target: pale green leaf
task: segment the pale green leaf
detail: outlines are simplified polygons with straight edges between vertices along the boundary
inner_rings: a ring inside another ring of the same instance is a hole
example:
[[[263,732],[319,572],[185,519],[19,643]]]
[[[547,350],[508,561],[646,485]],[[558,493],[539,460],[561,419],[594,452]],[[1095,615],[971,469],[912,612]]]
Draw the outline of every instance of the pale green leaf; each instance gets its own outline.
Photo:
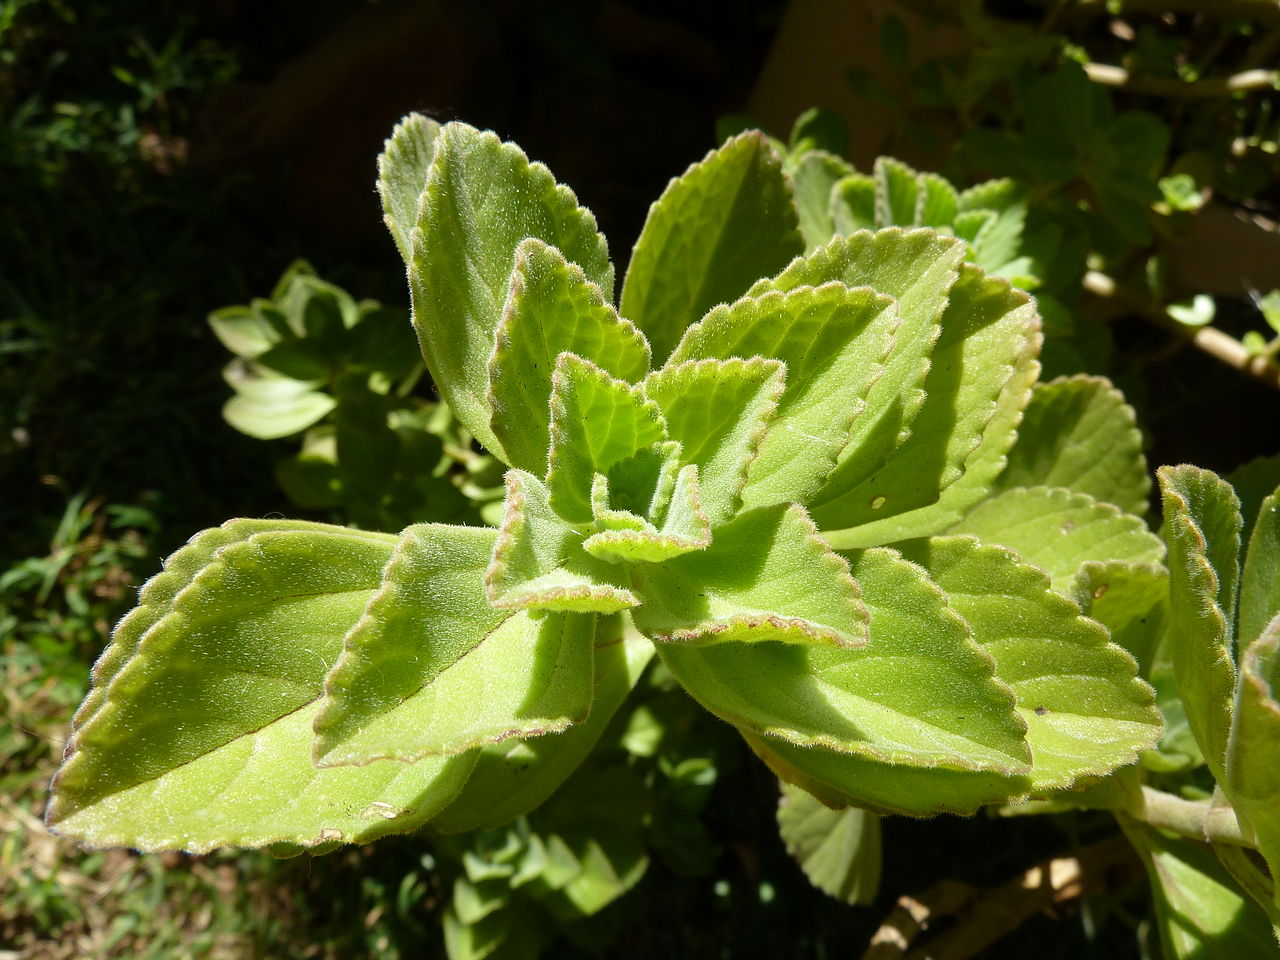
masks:
[[[582,543],[582,548],[590,555],[611,562],[634,562],[659,563],[687,553],[705,549],[711,542],[711,524],[702,507],[697,465],[689,464],[679,471],[661,529],[646,522],[641,529],[609,529],[593,534]]]
[[[553,613],[535,618],[528,613],[494,609],[488,602],[484,579],[498,534],[491,529],[425,524],[406,528],[384,575],[382,585],[345,639],[344,651],[325,681],[325,697],[315,724],[317,761],[324,765],[362,764],[381,759],[415,761],[427,756],[458,753],[488,743],[558,732],[586,718],[591,706],[593,617],[580,614]]]
[[[876,186],[876,226],[881,228],[892,226],[909,227],[916,224],[916,213],[919,188],[915,171],[902,162],[888,156],[879,156],[874,163],[873,176]]]
[[[649,371],[649,346],[634,325],[621,319],[576,264],[569,263],[558,250],[533,237],[516,247],[515,265],[501,322],[496,330],[496,346],[489,362],[489,403],[492,409],[491,427],[507,452],[510,465],[541,475],[545,473],[548,459],[551,382],[558,355],[566,351],[589,360],[617,379],[636,382]]]
[[[1139,663],[1139,676],[1149,679],[1157,648],[1163,635],[1168,614],[1169,572],[1160,564],[1135,564],[1124,561],[1089,561],[1080,566],[1073,583],[1071,595],[1085,615],[1103,624],[1110,633],[1112,641],[1127,649]]]
[[[595,473],[609,475],[612,467],[666,440],[664,421],[656,403],[646,398],[642,389],[616,379],[595,365],[572,354],[560,354],[552,379],[550,434],[551,442],[547,480],[552,506],[567,521],[584,524],[593,518],[590,498]]]
[[[620,312],[644,331],[651,344],[655,361],[667,356],[686,328],[716,305],[737,301],[758,278],[775,274],[804,249],[794,197],[777,153],[758,130],[737,135],[673,181],[652,206],[635,247],[622,290]]]
[[[836,235],[850,235],[863,230],[875,230],[879,225],[877,221],[877,191],[875,178],[855,173],[841,179],[835,186],[831,194],[830,208]]]
[[[1045,574],[998,547],[983,545],[969,537],[939,537],[911,544],[905,555],[921,562],[971,628],[976,640],[996,660],[995,676],[1013,690],[1032,753],[1031,784],[1037,794],[1070,787],[1082,779],[1102,775],[1130,763],[1159,740],[1162,728],[1152,689],[1138,677],[1134,658],[1109,640],[1105,628],[1083,616],[1074,602],[1053,591]]]
[[[852,424],[867,407],[866,396],[873,383],[884,373],[886,359],[893,348],[900,319],[893,300],[868,288],[851,288],[835,281],[816,288],[802,287],[786,293],[771,291],[716,309],[687,330],[672,355],[671,364],[700,359],[761,356],[782,361],[786,367],[785,386],[768,429],[750,466],[742,500],[744,509],[786,502],[806,503],[821,486],[847,444]]]
[[[853,804],[873,812],[924,817],[948,812],[969,817],[984,805],[1008,802],[1026,795],[1028,784],[1027,777],[984,770],[965,770],[892,764],[831,750],[802,747],[779,740],[744,732],[744,739],[777,776],[804,789],[835,808]]]
[[[924,400],[923,381],[930,364],[929,356],[939,335],[939,322],[965,251],[962,243],[929,230],[885,230],[839,238],[789,267],[778,277],[757,283],[750,295],[756,298],[771,288],[788,291],[798,286],[818,286],[836,280],[851,287],[868,286],[897,300],[900,319],[894,350],[888,356],[884,374],[871,386],[865,411],[855,420],[839,464],[813,503],[828,503],[870,479],[894,450],[910,435],[911,424]]]
[[[1145,864],[1152,889],[1157,924],[1166,960],[1233,960],[1275,957],[1278,950],[1265,916],[1242,892],[1208,847],[1182,838],[1172,837],[1137,823],[1125,831]]]
[[[260,439],[275,439],[301,432],[325,417],[337,406],[337,400],[332,395],[312,389],[306,382],[267,374],[255,376],[247,380],[239,379],[233,384],[239,392],[227,401],[223,409],[224,417],[230,425],[244,434]]]
[[[311,728],[326,672],[338,656],[343,638],[377,588],[395,538],[318,525],[260,532],[218,548],[198,572],[173,571],[188,582],[167,601],[170,609],[147,629],[130,660],[115,674],[97,711],[80,727],[57,780],[48,818],[57,829],[92,845],[204,851],[223,845],[260,846],[281,841],[310,845],[336,840],[357,841],[415,828],[444,806],[462,786],[474,762],[474,755],[409,767],[396,763],[374,764],[359,770],[321,771],[311,763]],[[185,567],[199,559],[191,553],[176,566]]]
[[[517,145],[501,142],[497,136],[457,122],[443,126],[434,142],[434,154],[418,209],[409,273],[414,322],[434,382],[458,420],[489,450],[502,458],[504,451],[490,427],[487,365],[495,343],[495,334],[507,296],[517,245],[533,236],[556,248],[611,300],[614,275],[604,238],[597,231],[595,220],[568,188],[557,184],[545,166],[530,162]]]
[[[639,603],[631,590],[611,582],[612,567],[583,551],[583,535],[553,510],[547,488],[531,474],[515,469],[506,475],[507,488],[504,518],[484,580],[488,601],[500,610],[529,609],[546,611],[615,612]]]
[[[553,737],[507,741],[482,748],[472,777],[453,803],[433,819],[432,827],[447,833],[498,826],[540,806],[569,777],[589,753],[651,659],[654,651],[651,643],[632,629],[623,632],[618,617],[600,617],[594,656],[595,674],[592,710],[588,719]]]
[[[1210,769],[1220,781],[1223,775],[1236,678],[1231,632],[1238,565],[1240,518],[1237,498],[1229,485],[1212,473],[1192,466],[1161,467],[1157,472],[1163,499],[1170,582],[1170,617],[1166,644],[1190,725]]]
[[[780,835],[786,847],[814,886],[831,896],[848,904],[868,905],[874,902],[879,886],[882,863],[880,819],[876,815],[854,807],[834,811],[802,789],[784,783],[777,813]]]
[[[1261,635],[1264,627],[1280,610],[1280,488],[1263,500],[1251,529],[1241,580],[1237,642],[1242,645],[1248,644]]]
[[[779,361],[756,357],[746,360],[737,357],[724,360],[707,359],[669,366],[650,375],[644,382],[645,393],[659,405],[670,437],[681,444],[681,458],[687,463],[697,465],[703,508],[713,525],[726,521],[739,510],[749,466],[772,419],[785,385],[786,367]]]
[[[930,365],[923,383],[926,399],[911,424],[911,436],[868,478],[834,500],[819,500],[813,509],[814,519],[837,547],[860,547],[939,532],[959,520],[972,505],[986,496],[1016,438],[1017,427],[1039,369],[1035,359],[1040,346],[1039,319],[1030,296],[968,265],[963,265],[941,319],[941,334],[929,358]]]
[[[392,235],[403,261],[407,264],[411,261],[413,242],[412,235],[417,223],[417,214],[421,195],[426,188],[427,179],[441,125],[423,114],[411,113],[403,118],[393,131],[378,159],[378,190],[384,214],[384,220]]]
[[[838,181],[854,172],[848,161],[822,150],[811,150],[804,153],[791,171],[801,231],[808,252],[828,242],[835,232],[835,224],[831,208],[833,189]]]
[[[999,271],[1017,257],[1020,250],[1027,211],[1025,190],[1016,180],[998,179],[976,185],[962,192],[959,197],[958,211],[990,211],[996,215],[990,225],[979,232],[973,244],[974,262],[989,272]]]
[[[1071,596],[1080,566],[1087,562],[1122,561],[1134,564],[1151,564],[1163,561],[1164,543],[1148,530],[1142,519],[1122,512],[1112,504],[1100,503],[1087,495],[1059,487],[1012,488],[979,504],[947,532],[973,535],[986,542],[1012,548],[1026,561],[1043,569],[1050,577],[1054,589]]]
[[[914,219],[914,223],[921,226],[950,228],[958,207],[958,196],[954,188],[945,178],[933,173],[926,173],[918,175],[919,191]]]
[[[996,482],[995,490],[1042,485],[1068,488],[1140,516],[1147,512],[1151,482],[1133,409],[1125,401],[1122,394],[1104,378],[1079,375],[1036,385],[1018,431],[1018,439],[1008,456],[1008,465]]]
[[[1258,457],[1240,466],[1226,477],[1236,492],[1241,502],[1241,511],[1244,524],[1242,531],[1242,542],[1248,543],[1252,535],[1252,525],[1259,511],[1262,501],[1280,485],[1280,453],[1270,456]]]
[[[247,358],[257,357],[277,344],[282,338],[280,331],[272,325],[261,311],[240,306],[233,306],[217,310],[209,314],[207,319],[214,333],[226,348],[236,355]]]
[[[658,651],[679,681],[708,709],[747,732],[813,749],[787,752],[795,766],[805,771],[810,763],[835,766],[859,758],[876,761],[883,768],[862,764],[868,783],[851,791],[856,802],[923,812],[949,808],[947,796],[901,794],[893,781],[892,771],[917,767],[942,767],[963,771],[990,771],[1010,777],[1025,772],[1030,758],[1024,738],[1026,726],[1014,713],[1012,694],[993,677],[993,660],[974,643],[967,628],[923,571],[891,550],[873,549],[854,556],[852,573],[863,587],[870,616],[870,641],[858,648],[792,643],[726,643],[702,646],[660,642]],[[1019,790],[1006,784],[980,802],[1017,795]],[[802,568],[810,585],[816,579],[811,561]],[[796,589],[785,581],[772,587],[784,595]],[[718,531],[712,550],[721,543],[725,531]]]
[[[643,605],[632,613],[637,627],[647,635],[670,643],[721,644],[736,641],[782,640],[792,643],[821,643],[847,647],[866,643],[867,614],[844,560],[831,552],[800,507],[780,505],[746,512],[716,530],[709,548],[631,571]]]
[[[1241,821],[1248,824],[1257,840],[1257,848],[1266,860],[1273,878],[1280,877],[1280,614],[1277,614],[1243,653],[1230,737],[1227,748],[1224,789]]]

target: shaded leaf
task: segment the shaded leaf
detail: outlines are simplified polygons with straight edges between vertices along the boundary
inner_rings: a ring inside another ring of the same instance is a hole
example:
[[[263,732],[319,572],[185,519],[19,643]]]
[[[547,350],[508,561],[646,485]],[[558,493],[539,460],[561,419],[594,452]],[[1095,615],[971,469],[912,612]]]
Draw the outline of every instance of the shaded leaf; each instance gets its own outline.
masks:
[[[640,529],[610,529],[593,534],[582,543],[583,549],[592,556],[611,562],[625,561],[659,563],[690,552],[705,549],[711,542],[711,525],[702,507],[697,465],[690,464],[679,471],[661,530],[646,522]]]
[[[854,905],[869,905],[874,901],[879,887],[882,859],[880,820],[876,815],[854,807],[834,811],[803,790],[784,783],[777,814],[780,835],[789,853],[794,857],[813,885],[834,898]]]
[[[1265,626],[1280,610],[1280,488],[1263,500],[1251,529],[1241,580],[1237,642],[1242,645],[1250,643],[1261,635]]]
[[[807,253],[828,242],[835,232],[835,223],[831,207],[833,190],[838,181],[854,172],[852,166],[840,157],[822,150],[810,150],[803,154],[790,173],[792,178],[801,231]]]
[[[496,135],[456,122],[442,126],[434,142],[434,153],[417,216],[409,274],[414,323],[434,382],[459,421],[490,451],[503,458],[504,451],[490,427],[487,364],[494,347],[494,337],[506,299],[517,246],[531,236],[555,247],[610,299],[613,285],[613,270],[603,236],[597,232],[595,220],[568,188],[557,184],[545,166],[531,162],[515,144],[501,142]]]
[[[1236,676],[1232,655],[1232,633],[1241,521],[1236,497],[1230,486],[1211,472],[1189,466],[1161,467],[1157,473],[1163,498],[1170,584],[1169,630],[1166,644],[1189,723],[1213,775],[1222,781]]]
[[[776,273],[804,249],[794,198],[777,154],[760,131],[749,131],[735,137],[672,181],[651,208],[632,256],[622,290],[620,311],[647,335],[656,361],[667,356],[686,328],[714,306],[738,300],[758,278]]]
[[[1146,513],[1151,482],[1133,409],[1124,400],[1123,395],[1104,378],[1079,375],[1036,385],[1019,428],[1017,441],[1009,454],[1007,467],[995,483],[996,490],[1041,485],[1068,488],[1140,516]]]
[[[873,178],[865,175],[854,173],[838,181],[831,194],[830,207],[835,233],[841,235],[851,235],[859,231],[876,229],[879,225],[877,213],[877,185]]]
[[[1166,568],[1157,564],[1143,565],[1120,561],[1089,561],[1080,566],[1072,584],[1071,596],[1085,615],[1107,627],[1113,641],[1128,650],[1139,663],[1139,676],[1149,679],[1157,648],[1164,634],[1168,611],[1169,575]]]

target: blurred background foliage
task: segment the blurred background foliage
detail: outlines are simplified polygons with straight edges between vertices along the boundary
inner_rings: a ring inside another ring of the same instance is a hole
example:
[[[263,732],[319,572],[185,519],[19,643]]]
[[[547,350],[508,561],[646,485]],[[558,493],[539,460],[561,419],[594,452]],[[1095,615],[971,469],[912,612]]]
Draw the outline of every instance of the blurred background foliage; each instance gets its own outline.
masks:
[[[374,158],[397,118],[412,109],[493,128],[548,164],[596,214],[621,267],[652,199],[726,129],[759,123],[797,166],[819,153],[854,225],[867,189],[936,172],[961,191],[993,178],[1010,178],[944,224],[1044,303],[1049,370],[1108,373],[1138,407],[1154,462],[1193,461],[1224,472],[1276,449],[1280,402],[1274,359],[1280,331],[1280,93],[1280,12],[1263,0],[1193,3],[1147,0],[747,0],[726,18],[710,6],[655,0],[578,0],[532,7],[509,0],[321,0],[317,2],[0,0],[0,693],[0,955],[20,957],[410,957],[554,956],[842,956],[866,943],[899,896],[946,882],[993,889],[1040,860],[1102,836],[1105,817],[886,821],[880,885],[828,883],[859,908],[815,892],[777,834],[777,782],[654,668],[613,722],[594,758],[544,810],[493,832],[397,838],[324,856],[276,860],[262,854],[138,857],[126,851],[83,852],[47,834],[40,821],[44,792],[91,664],[141,581],[185,538],[228,517],[282,514],[390,529],[421,520],[488,520],[500,473],[434,400],[405,323],[403,277],[372,192]],[[987,956],[1154,957],[1142,883],[1122,883],[1061,916],[1032,916]]]

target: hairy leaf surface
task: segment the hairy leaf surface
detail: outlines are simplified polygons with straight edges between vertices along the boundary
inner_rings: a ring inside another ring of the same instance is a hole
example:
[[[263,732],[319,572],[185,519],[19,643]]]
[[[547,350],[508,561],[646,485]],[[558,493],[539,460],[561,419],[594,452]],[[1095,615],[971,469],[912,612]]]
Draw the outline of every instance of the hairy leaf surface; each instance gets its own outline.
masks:
[[[492,410],[491,426],[508,454],[510,464],[539,476],[545,473],[548,461],[551,383],[558,356],[567,351],[590,361],[620,381],[637,381],[649,371],[649,347],[643,336],[632,324],[619,318],[596,285],[587,280],[580,266],[567,262],[561,252],[532,237],[516,247],[515,264],[493,354],[489,360],[489,400]]]
[[[169,601],[170,609],[146,630],[133,656],[115,675],[99,708],[78,732],[75,745],[59,774],[48,818],[58,829],[91,844],[205,851],[221,845],[258,846],[283,840],[308,845],[334,840],[361,840],[414,828],[438,810],[460,789],[475,759],[470,756],[408,768],[394,763],[340,771],[320,771],[311,762],[311,723],[318,708],[324,675],[337,657],[343,638],[377,588],[395,538],[314,524],[284,526],[218,547]],[[180,566],[198,559],[189,553]]]
[[[572,523],[587,523],[593,519],[591,493],[596,473],[608,476],[612,468],[666,440],[665,424],[657,404],[645,397],[643,390],[616,379],[595,365],[572,354],[561,354],[556,364],[551,395],[551,443],[547,480],[551,504],[560,515]]]
[[[726,521],[739,510],[748,470],[777,408],[785,384],[786,368],[780,361],[756,357],[747,360],[737,357],[724,360],[708,359],[670,365],[650,375],[643,384],[646,395],[657,403],[667,424],[668,436],[681,444],[681,457],[686,463],[697,465],[703,510],[713,525]]]
[[[911,424],[911,435],[870,478],[833,500],[818,503],[813,509],[814,519],[840,548],[871,545],[942,531],[987,494],[1016,438],[1017,426],[1038,372],[1039,320],[1030,297],[966,264],[952,290],[941,320],[942,332],[932,353],[923,388],[927,397]]]
[[[923,564],[970,627],[977,641],[996,661],[996,677],[1014,691],[1018,713],[1026,723],[1032,757],[1031,783],[1036,794],[1069,787],[1082,778],[1105,774],[1136,759],[1139,751],[1153,747],[1163,728],[1152,689],[1137,676],[1136,662],[1125,650],[1110,642],[1102,626],[1082,616],[1076,604],[1052,590],[1045,574],[1001,548],[983,545],[968,537],[939,537],[911,544],[903,553]]]
[[[738,300],[759,277],[773,275],[805,248],[791,187],[782,170],[781,160],[763,134],[751,130],[727,142],[670,183],[660,198],[652,205],[628,267],[620,303],[621,313],[643,330],[652,345],[655,361],[666,358],[687,327],[716,305]]]
[[[1024,738],[1026,726],[1014,713],[1012,694],[993,677],[993,662],[972,640],[966,627],[922,570],[890,550],[866,550],[853,558],[853,573],[866,589],[871,631],[869,643],[859,648],[780,643],[699,646],[659,643],[659,654],[690,693],[713,712],[749,733],[821,750],[790,752],[795,766],[804,770],[809,759],[839,767],[839,760],[822,760],[826,751],[909,767],[942,767],[1016,775],[1026,770],[1030,758]],[[855,790],[851,795],[880,806],[885,798]],[[925,810],[934,801],[921,797]]]
[[[1211,472],[1190,466],[1162,467],[1157,473],[1163,498],[1170,581],[1170,611],[1167,647],[1189,724],[1213,774],[1222,781],[1236,678],[1233,660],[1232,632],[1241,522],[1237,499],[1230,486]]]
[[[1250,643],[1261,635],[1265,626],[1280,610],[1280,488],[1263,500],[1251,529],[1241,580],[1237,642],[1242,645]]]
[[[1048,572],[1055,590],[1070,595],[1079,569],[1086,562],[1121,561],[1136,564],[1159,563],[1164,557],[1164,543],[1148,530],[1141,518],[1123,513],[1111,504],[1100,503],[1087,495],[1058,487],[1012,488],[979,504],[948,533],[974,535],[985,542],[1005,546],[1017,551],[1023,559]]]
[[[893,299],[866,288],[850,288],[836,281],[816,288],[799,288],[786,293],[771,291],[718,308],[687,330],[671,357],[672,365],[698,359],[763,356],[786,364],[785,387],[768,430],[749,466],[743,502],[745,509],[787,502],[806,503],[820,488],[849,440],[851,426],[866,406],[866,397],[872,385],[884,372],[900,321]]]
[[[1128,650],[1139,663],[1139,676],[1149,680],[1157,648],[1164,634],[1169,604],[1169,572],[1164,566],[1157,564],[1135,564],[1124,561],[1090,561],[1081,565],[1073,582],[1071,595],[1084,614],[1107,627],[1113,641]]]
[[[1019,428],[1017,441],[1009,454],[1007,466],[996,482],[996,490],[1039,485],[1068,488],[1116,506],[1133,515],[1146,514],[1151,482],[1133,409],[1124,400],[1123,396],[1104,378],[1079,375],[1036,385]]]
[[[434,152],[418,214],[409,274],[415,326],[434,382],[461,423],[488,449],[505,460],[503,447],[491,429],[487,367],[508,290],[518,244],[533,236],[560,250],[568,261],[577,264],[608,300],[612,297],[613,273],[604,237],[597,232],[595,220],[567,187],[557,184],[545,166],[531,162],[515,144],[501,142],[497,136],[457,122],[444,125],[435,140]]]
[[[592,556],[611,562],[628,562],[659,563],[691,552],[705,549],[712,540],[711,523],[703,510],[697,465],[689,464],[681,469],[677,475],[661,529],[646,522],[638,529],[608,529],[592,535],[583,542],[582,548]]]
[[[456,753],[512,737],[530,737],[559,731],[586,718],[591,702],[594,618],[580,614],[553,613],[541,616],[495,609],[488,602],[484,579],[498,534],[491,529],[425,524],[406,528],[384,575],[383,584],[345,640],[344,651],[325,681],[325,697],[315,724],[317,760],[325,765],[362,764],[381,759],[415,761],[425,756]]]
[[[421,114],[410,113],[395,127],[378,160],[378,190],[384,213],[384,220],[392,235],[403,261],[408,265],[412,258],[413,237],[421,194],[426,188],[428,172],[434,156],[436,139],[442,127],[439,123]]]
[[[833,189],[838,181],[854,171],[849,163],[840,157],[822,150],[811,150],[804,154],[791,172],[799,218],[799,226],[805,242],[805,253],[809,252],[830,241],[835,231],[835,222],[831,207]]]

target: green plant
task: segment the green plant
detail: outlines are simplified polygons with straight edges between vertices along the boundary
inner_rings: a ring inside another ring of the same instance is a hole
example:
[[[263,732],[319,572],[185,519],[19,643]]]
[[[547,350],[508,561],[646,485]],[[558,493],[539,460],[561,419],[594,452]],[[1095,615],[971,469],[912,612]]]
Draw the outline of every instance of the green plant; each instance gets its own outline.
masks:
[[[357,302],[343,290],[318,278],[311,266],[300,260],[287,269],[270,298],[214,311],[208,320],[217,337],[236,357],[223,372],[236,394],[224,407],[225,419],[240,432],[266,441],[303,433],[301,451],[276,463],[276,478],[290,499],[302,509],[324,511],[368,529],[397,529],[425,519],[460,522],[500,518],[501,477],[495,459],[472,451],[469,437],[444,407],[413,395],[424,369],[404,313],[370,300]]]
[[[90,844],[201,851],[229,844],[297,852],[432,826],[442,832],[497,828],[530,817],[581,767],[656,652],[663,668],[705,708],[730,723],[777,774],[831,806],[922,816],[1014,804],[1099,804],[1166,827],[1168,806],[1134,804],[1116,775],[1160,742],[1165,723],[1139,665],[1155,645],[1151,616],[1172,582],[1171,621],[1179,623],[1179,571],[1166,578],[1163,543],[1141,521],[1149,482],[1130,410],[1105,381],[1081,377],[1037,386],[1039,322],[1031,297],[965,260],[966,243],[930,229],[859,231],[805,251],[792,178],[762,134],[740,134],[675,180],[651,209],[614,308],[613,267],[591,214],[541,166],[490,133],[411,115],[396,130],[379,164],[386,220],[409,269],[414,322],[432,376],[457,420],[509,469],[500,528],[419,524],[392,535],[296,521],[236,520],[195,536],[145,588],[94,671],[48,811],[51,825]],[[536,846],[517,825],[483,843],[452,908],[471,938],[495,901],[487,880],[510,892]],[[456,949],[469,956],[521,945],[500,937]],[[1172,655],[1179,690],[1192,680],[1174,646]],[[1280,606],[1269,593],[1249,609]]]

